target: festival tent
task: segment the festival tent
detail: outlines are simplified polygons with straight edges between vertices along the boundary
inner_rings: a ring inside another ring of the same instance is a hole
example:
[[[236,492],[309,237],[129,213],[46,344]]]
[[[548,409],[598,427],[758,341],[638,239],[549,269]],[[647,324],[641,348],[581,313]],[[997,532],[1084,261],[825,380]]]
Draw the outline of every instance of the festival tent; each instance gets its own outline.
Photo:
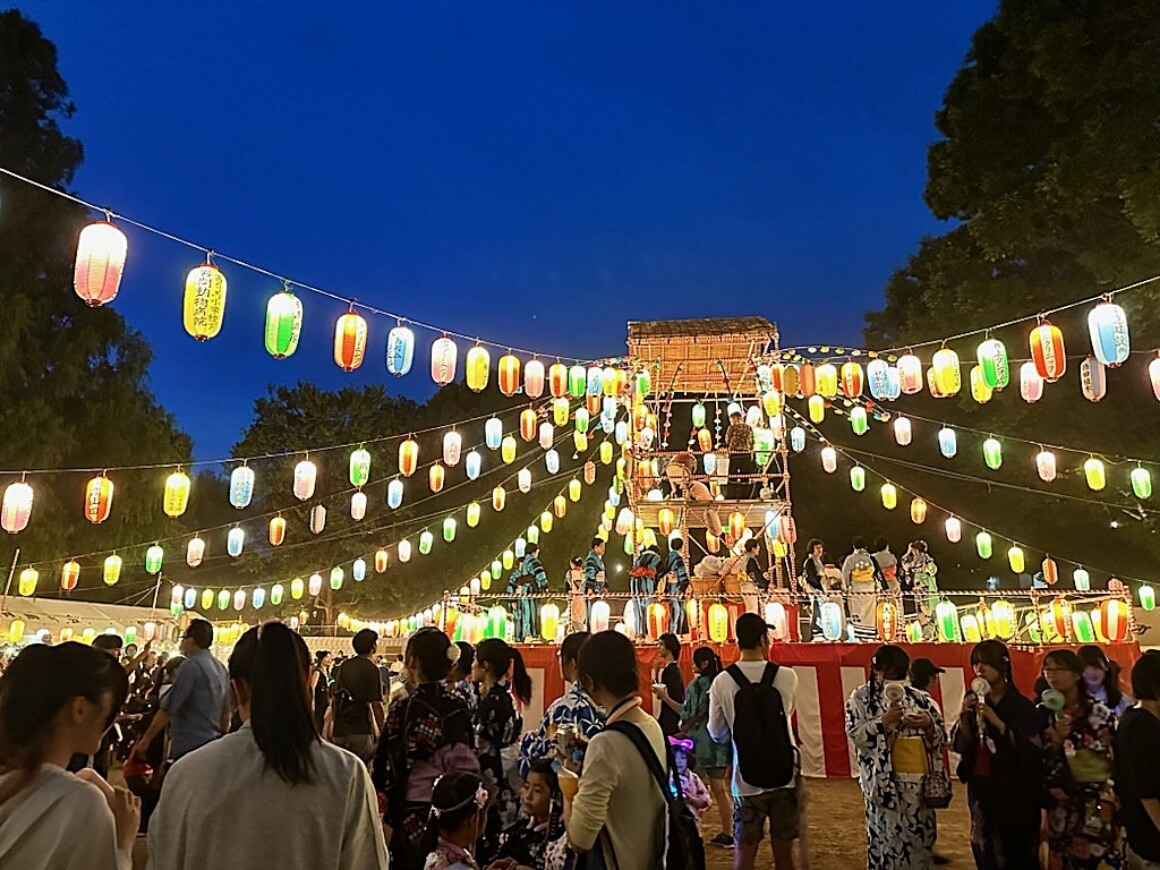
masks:
[[[80,640],[110,631],[119,634],[129,642],[135,637],[140,642],[147,638],[146,624],[151,623],[156,626],[153,637],[159,642],[176,642],[180,625],[187,619],[198,617],[196,613],[185,611],[180,620],[174,618],[168,609],[125,605],[95,603],[49,598],[8,596],[0,608],[0,640],[16,644],[22,639],[13,637],[14,632],[21,635],[23,639],[30,639],[45,631],[53,642],[70,639]]]

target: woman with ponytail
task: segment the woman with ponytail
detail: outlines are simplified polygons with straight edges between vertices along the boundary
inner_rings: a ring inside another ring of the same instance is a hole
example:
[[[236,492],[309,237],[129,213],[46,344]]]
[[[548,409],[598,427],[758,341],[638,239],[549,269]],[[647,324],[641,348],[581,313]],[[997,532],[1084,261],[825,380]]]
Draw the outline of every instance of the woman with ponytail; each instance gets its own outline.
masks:
[[[1083,676],[1090,699],[1104,704],[1118,719],[1135,704],[1135,700],[1123,692],[1120,681],[1121,667],[1118,662],[1110,659],[1098,645],[1083,645],[1076,652],[1083,666]]]
[[[390,830],[390,847],[392,870],[420,870],[427,853],[420,842],[431,814],[434,785],[457,771],[477,772],[479,768],[471,717],[463,700],[452,692],[445,682],[453,666],[462,659],[462,652],[441,630],[430,627],[417,630],[408,640],[403,656],[409,684],[415,687],[412,694],[393,703],[390,707],[372,765],[372,776],[380,797],[384,821]]]
[[[150,866],[175,870],[220,867],[294,866],[345,868],[387,868],[386,851],[369,773],[356,755],[320,740],[311,707],[309,651],[301,637],[281,622],[269,622],[248,630],[238,641],[229,662],[229,674],[243,727],[179,759],[168,773],[162,795],[149,828]]]
[[[522,731],[521,711],[531,700],[531,681],[520,652],[499,638],[489,638],[480,642],[476,649],[473,677],[479,686],[479,704],[475,714],[475,727],[480,767],[493,802],[488,824],[488,833],[493,836],[515,820],[519,807],[517,792],[508,774],[515,765],[515,745]]]

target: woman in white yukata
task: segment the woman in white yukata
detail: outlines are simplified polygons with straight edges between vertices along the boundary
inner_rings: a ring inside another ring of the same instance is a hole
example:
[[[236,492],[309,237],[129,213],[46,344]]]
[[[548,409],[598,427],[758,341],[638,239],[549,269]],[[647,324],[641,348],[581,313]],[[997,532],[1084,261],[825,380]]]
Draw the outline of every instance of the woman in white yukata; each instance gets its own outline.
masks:
[[[922,781],[932,762],[942,764],[941,755],[946,736],[941,713],[928,695],[906,684],[910,658],[900,646],[886,645],[879,648],[872,659],[869,682],[855,690],[846,704],[846,733],[855,745],[866,812],[868,870],[923,870],[932,866],[936,827],[935,811],[925,806],[922,799]]]

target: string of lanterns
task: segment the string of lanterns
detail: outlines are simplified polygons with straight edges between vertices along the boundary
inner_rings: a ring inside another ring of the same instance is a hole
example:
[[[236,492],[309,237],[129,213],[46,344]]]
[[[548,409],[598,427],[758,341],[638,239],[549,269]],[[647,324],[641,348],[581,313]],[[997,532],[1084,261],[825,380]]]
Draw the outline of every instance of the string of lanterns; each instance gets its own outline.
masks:
[[[385,360],[395,359],[399,364],[393,374],[405,374],[410,360],[405,351],[411,327],[427,330],[449,341],[453,338],[474,342],[477,347],[507,348],[534,357],[539,355],[583,363],[583,360],[512,347],[506,343],[485,340],[377,307],[278,274],[238,258],[225,255],[204,244],[197,243],[38,182],[5,167],[0,167],[1,174],[104,215],[104,219],[83,227],[78,240],[73,283],[78,296],[93,308],[108,304],[117,297],[127,261],[128,239],[114,220],[206,254],[205,261],[186,274],[183,299],[183,328],[197,341],[209,341],[221,331],[228,291],[228,280],[214,262],[215,258],[282,283],[282,287],[268,302],[264,335],[266,348],[273,358],[283,359],[293,355],[300,339],[303,313],[301,303],[293,291],[297,289],[349,305],[349,311],[336,322],[334,350],[335,364],[350,372],[360,366],[365,352],[367,333],[365,320],[359,311],[394,320],[402,331],[395,336],[404,346],[395,353],[388,339]],[[446,344],[432,349],[432,373],[436,371],[436,358],[445,363]],[[413,333],[409,340],[413,352]]]
[[[69,559],[61,570],[61,588],[70,592],[76,590],[80,572],[79,560],[108,554],[102,566],[102,581],[110,587],[119,581],[124,563],[117,551],[104,550]],[[369,458],[357,449],[351,456],[350,478],[355,487],[336,494],[333,498],[341,498],[350,493],[352,500],[352,518],[358,521],[365,515],[365,496],[361,486],[369,481]],[[531,491],[532,483],[531,461],[492,489],[492,505],[495,510],[502,510],[506,500],[504,485],[515,479],[521,492]],[[162,543],[185,537],[176,536],[147,546],[144,556],[144,568],[148,574],[155,576],[161,572],[165,555]],[[560,456],[555,447],[571,436],[566,431],[552,440],[542,439],[539,446],[545,447],[545,465],[551,480],[560,470]],[[271,546],[280,546],[285,539],[286,521],[279,511],[255,517],[249,521],[269,519],[267,538]],[[47,560],[28,564],[20,574],[19,595],[34,595],[40,574],[38,568],[56,560]],[[189,540],[186,547],[186,565],[197,569],[206,559],[207,545],[202,531]],[[228,524],[227,553],[233,559],[242,554],[246,538],[242,523]],[[443,488],[443,466],[437,458],[429,463],[429,478],[430,495],[415,504],[434,498]],[[308,526],[313,535],[321,535],[326,525],[327,509],[320,503],[311,507]],[[295,475],[296,496],[312,497],[314,478],[303,469],[300,462]],[[388,484],[386,498],[388,507],[396,509],[403,504],[403,483],[396,476]],[[492,450],[503,450],[503,442],[512,436],[495,437],[503,428],[490,427],[492,431],[484,444]],[[472,455],[477,457],[465,483],[479,478],[481,461],[473,448],[464,460],[469,462]],[[611,443],[603,442],[596,448],[605,464],[612,462]],[[458,450],[461,443],[444,437],[444,461],[449,450]],[[478,522],[478,504],[473,510],[468,506],[467,521],[470,526]],[[504,465],[496,466],[489,474],[515,462],[515,453],[503,455]],[[408,470],[416,469],[415,457],[410,456]],[[364,534],[362,530],[355,529],[346,534]],[[572,441],[578,445],[575,433],[571,433]],[[215,529],[227,528],[224,524]]]
[[[897,510],[900,493],[910,496],[909,514],[914,525],[923,525],[933,509],[947,514],[943,526],[947,541],[954,545],[962,541],[965,527],[978,528],[974,541],[978,557],[986,561],[995,555],[997,539],[1011,542],[1006,552],[1008,564],[1013,573],[1023,574],[1028,564],[1027,555],[1023,545],[1011,537],[994,535],[985,526],[965,519],[959,514],[930,501],[917,493],[897,484],[868,464],[856,460],[841,447],[831,443],[817,430],[809,427],[809,437],[819,442],[823,468],[829,473],[836,473],[838,455],[842,456],[851,462],[849,478],[851,488],[856,492],[865,492],[869,474],[875,474],[882,479],[878,494],[885,510]],[[1153,587],[1145,580],[1112,576],[1108,586],[1111,591],[1121,591],[1125,580],[1139,585],[1138,592],[1142,608],[1150,610],[1156,605]],[[1091,590],[1091,575],[1082,563],[1067,559],[1075,567],[1071,575],[1076,591],[1087,592]],[[1044,580],[1050,586],[1055,586],[1060,576],[1057,559],[1046,553],[1040,565]],[[806,424],[792,408],[790,413],[799,419],[799,423]]]

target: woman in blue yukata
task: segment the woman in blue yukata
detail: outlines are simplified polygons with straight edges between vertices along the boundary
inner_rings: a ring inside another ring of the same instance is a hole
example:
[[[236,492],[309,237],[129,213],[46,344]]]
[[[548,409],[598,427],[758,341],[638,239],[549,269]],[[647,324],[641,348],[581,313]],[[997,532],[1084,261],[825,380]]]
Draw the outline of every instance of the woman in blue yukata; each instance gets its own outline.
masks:
[[[906,684],[910,658],[901,647],[885,644],[874,653],[869,681],[854,691],[846,704],[846,732],[855,747],[865,804],[868,870],[916,870],[932,866],[936,827],[935,810],[923,805],[922,782],[932,763],[941,764],[945,733],[941,713],[928,695]]]

